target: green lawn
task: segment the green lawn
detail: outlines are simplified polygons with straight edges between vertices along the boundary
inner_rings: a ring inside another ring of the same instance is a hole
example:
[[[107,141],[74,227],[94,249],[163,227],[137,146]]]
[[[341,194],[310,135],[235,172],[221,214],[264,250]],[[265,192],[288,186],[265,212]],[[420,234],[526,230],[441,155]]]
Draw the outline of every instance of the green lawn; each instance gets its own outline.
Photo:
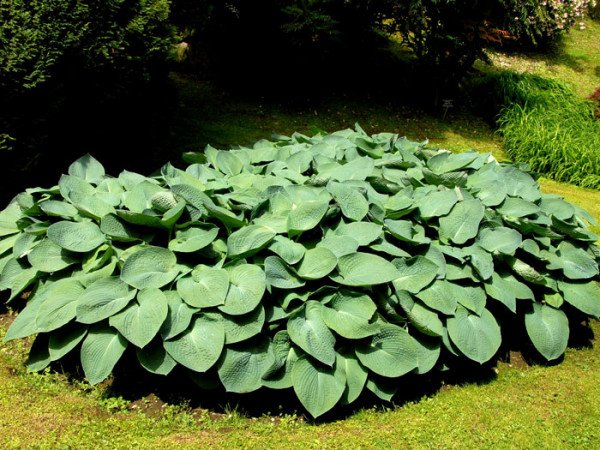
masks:
[[[232,406],[223,414],[189,409],[185,404],[168,405],[154,402],[152,396],[136,402],[137,410],[127,407],[129,402],[110,395],[106,387],[93,388],[84,383],[69,381],[65,375],[49,373],[44,375],[27,373],[23,364],[26,358],[27,342],[0,343],[0,448],[114,448],[228,447],[293,448],[488,447],[515,448],[600,447],[600,343],[597,337],[592,348],[567,349],[564,362],[550,367],[500,364],[486,377],[456,385],[447,385],[411,402],[363,409],[344,418],[315,424],[295,414],[266,415],[261,417],[245,417]],[[214,86],[177,75],[173,75],[181,94],[179,111],[165,155],[174,155],[182,151],[201,151],[208,142],[217,147],[248,143],[269,137],[272,132],[287,134],[297,131],[310,133],[311,127],[332,131],[359,123],[368,132],[391,131],[419,140],[428,138],[433,145],[459,152],[472,148],[502,158],[502,140],[487,123],[464,110],[453,111],[446,119],[389,104],[340,98],[327,99],[313,107],[244,101],[220,92]],[[505,69],[525,70],[565,80],[582,96],[588,96],[600,83],[599,24],[588,22],[586,30],[571,32],[562,51],[548,58],[529,55],[493,55],[494,67],[479,67],[483,70]],[[587,209],[600,221],[600,193],[541,179],[544,192],[562,194],[566,199]],[[600,325],[596,321],[591,325],[596,336],[600,336]],[[0,316],[0,338],[7,326]]]
[[[600,342],[596,339],[594,348],[568,349],[563,363],[550,367],[512,367],[507,363],[500,363],[491,377],[462,385],[448,385],[432,395],[401,405],[363,409],[344,419],[315,424],[307,422],[297,415],[277,415],[247,418],[234,411],[229,414],[217,415],[176,406],[166,406],[149,414],[124,408],[125,402],[117,398],[104,398],[102,389],[67,382],[63,375],[53,374],[40,375],[28,373],[23,369],[24,347],[22,343],[1,344],[0,349],[0,445],[4,448],[40,447],[107,448],[243,447],[252,448],[385,448],[395,447],[516,448],[598,447],[600,443],[600,385],[597,380],[600,369]],[[594,322],[595,335],[600,334],[600,325]]]

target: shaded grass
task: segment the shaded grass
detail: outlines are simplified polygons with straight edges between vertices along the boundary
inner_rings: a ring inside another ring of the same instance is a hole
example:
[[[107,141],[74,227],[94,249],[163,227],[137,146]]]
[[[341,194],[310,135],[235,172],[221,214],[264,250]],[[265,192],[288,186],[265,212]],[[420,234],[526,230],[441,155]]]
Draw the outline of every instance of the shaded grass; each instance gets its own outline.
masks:
[[[465,108],[452,109],[445,118],[429,114],[424,111],[402,105],[401,101],[385,100],[347,95],[326,97],[316,101],[285,103],[264,99],[257,101],[243,100],[232,94],[223,92],[207,81],[200,81],[178,74],[172,74],[179,89],[180,103],[169,141],[165,146],[164,152],[173,153],[172,149],[177,148],[183,151],[202,151],[208,143],[221,149],[234,145],[248,145],[261,139],[269,139],[272,133],[291,135],[295,131],[309,135],[315,128],[330,132],[350,127],[358,122],[368,134],[380,132],[394,132],[415,141],[429,140],[431,145],[457,152],[465,151],[474,148],[481,152],[491,152],[498,158],[502,158],[502,140],[483,119],[475,117]]]
[[[510,53],[489,51],[489,55],[493,63],[492,67],[480,65],[476,66],[485,71],[494,70],[509,70],[521,73],[536,74],[546,78],[560,80],[569,86],[580,98],[587,98],[600,84],[600,52],[597,47],[600,40],[600,22],[587,18],[585,22],[585,29],[581,30],[576,28],[572,29],[565,37],[560,45],[552,52],[548,54],[532,53]]]

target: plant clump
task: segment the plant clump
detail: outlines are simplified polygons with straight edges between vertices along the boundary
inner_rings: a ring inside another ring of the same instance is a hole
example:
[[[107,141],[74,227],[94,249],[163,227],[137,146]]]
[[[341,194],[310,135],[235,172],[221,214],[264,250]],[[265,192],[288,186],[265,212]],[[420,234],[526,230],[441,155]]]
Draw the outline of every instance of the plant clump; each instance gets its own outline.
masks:
[[[456,155],[386,133],[369,136],[358,127],[329,134],[281,136],[246,147],[223,151],[208,146],[204,154],[186,154],[189,165],[184,171],[167,164],[152,178],[125,171],[116,178],[106,175],[102,165],[89,155],[74,162],[55,187],[30,189],[18,195],[0,215],[0,288],[9,291],[10,301],[26,290],[31,292],[25,307],[7,332],[6,341],[37,334],[28,362],[30,370],[40,370],[74,350],[80,353],[81,364],[89,383],[96,384],[107,378],[128,347],[134,348],[140,365],[153,374],[167,375],[179,365],[204,387],[222,385],[229,392],[247,393],[261,388],[292,389],[310,414],[316,418],[339,404],[352,404],[366,389],[389,401],[401,376],[445,369],[448,360],[487,362],[499,351],[503,333],[510,333],[515,323],[523,324],[534,347],[549,361],[562,356],[569,337],[568,313],[600,317],[600,289],[596,283],[600,253],[594,242],[599,238],[587,229],[594,219],[588,212],[554,195],[543,195],[536,180],[520,166],[497,162],[492,156],[471,151]]]
[[[600,156],[597,150],[600,146],[600,123],[594,115],[596,105],[592,102],[578,98],[574,92],[561,82],[542,78],[535,75],[500,72],[490,74],[484,77],[476,88],[476,92],[486,99],[486,103],[481,108],[486,116],[495,117],[498,128],[503,135],[505,154],[513,160],[527,163],[531,169],[557,181],[575,184],[585,188],[600,189]]]

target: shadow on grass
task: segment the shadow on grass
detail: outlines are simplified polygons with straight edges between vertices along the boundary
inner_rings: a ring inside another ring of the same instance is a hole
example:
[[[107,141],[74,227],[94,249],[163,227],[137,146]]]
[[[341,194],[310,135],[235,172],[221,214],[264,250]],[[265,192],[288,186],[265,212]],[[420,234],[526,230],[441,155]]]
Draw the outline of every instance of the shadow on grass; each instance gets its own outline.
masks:
[[[512,55],[522,57],[527,59],[534,63],[545,63],[551,66],[562,66],[570,69],[576,72],[583,73],[586,69],[585,62],[589,59],[584,56],[576,56],[568,53],[566,38],[562,35],[557,41],[541,45],[538,49],[502,48],[502,51]]]

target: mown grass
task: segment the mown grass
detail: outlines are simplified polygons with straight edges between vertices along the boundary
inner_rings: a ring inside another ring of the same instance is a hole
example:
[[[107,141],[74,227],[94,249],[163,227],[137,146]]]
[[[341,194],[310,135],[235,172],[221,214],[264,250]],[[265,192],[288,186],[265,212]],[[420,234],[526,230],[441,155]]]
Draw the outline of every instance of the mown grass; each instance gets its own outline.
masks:
[[[362,410],[347,418],[323,423],[310,423],[295,415],[245,417],[233,410],[213,421],[208,412],[195,414],[184,406],[164,405],[163,411],[150,417],[142,413],[125,409],[123,400],[104,398],[103,388],[92,388],[84,384],[72,385],[62,374],[28,374],[22,366],[26,345],[19,343],[0,344],[0,447],[7,448],[35,447],[40,448],[177,448],[233,447],[246,448],[357,448],[438,447],[467,448],[534,448],[580,447],[597,448],[600,443],[600,386],[597,382],[597,374],[600,369],[600,350],[597,339],[595,348],[569,349],[563,363],[550,367],[511,367],[506,363],[499,363],[497,376],[461,385],[449,385],[433,395],[400,405],[379,406]],[[600,332],[600,327],[596,322],[593,326],[597,336]]]

